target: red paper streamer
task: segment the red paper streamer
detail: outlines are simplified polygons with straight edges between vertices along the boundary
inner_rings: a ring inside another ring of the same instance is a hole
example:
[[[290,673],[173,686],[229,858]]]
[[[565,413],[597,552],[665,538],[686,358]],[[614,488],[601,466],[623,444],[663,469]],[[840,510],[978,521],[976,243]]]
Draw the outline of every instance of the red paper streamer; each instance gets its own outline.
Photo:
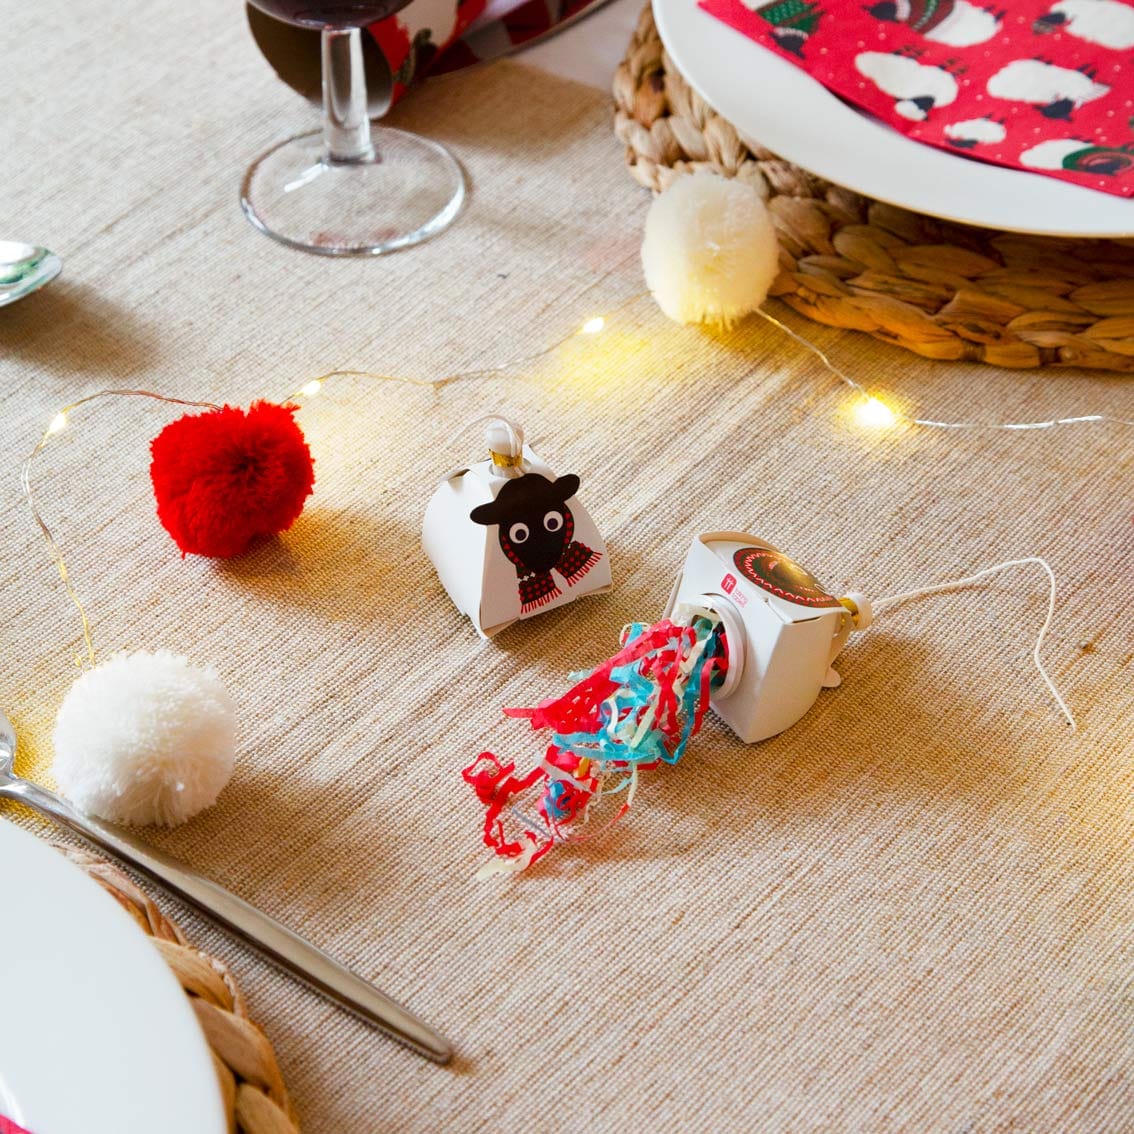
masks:
[[[539,860],[560,843],[580,839],[592,805],[603,795],[626,792],[609,822],[613,824],[630,809],[639,771],[677,762],[703,722],[713,684],[727,669],[724,641],[717,619],[699,616],[688,626],[664,620],[651,626],[631,625],[621,650],[594,669],[562,695],[531,708],[505,709],[506,715],[529,719],[536,730],[552,729],[553,737],[540,764],[520,776],[514,764],[485,751],[461,773],[485,809],[483,841],[503,863],[495,869],[521,870]],[[619,781],[609,788],[611,776]]]

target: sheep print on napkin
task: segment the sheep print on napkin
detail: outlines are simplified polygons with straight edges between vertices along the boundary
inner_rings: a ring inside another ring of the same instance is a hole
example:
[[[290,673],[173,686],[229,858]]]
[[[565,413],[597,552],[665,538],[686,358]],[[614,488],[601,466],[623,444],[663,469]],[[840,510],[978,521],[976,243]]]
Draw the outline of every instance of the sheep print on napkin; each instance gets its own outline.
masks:
[[[751,39],[792,61],[837,95],[916,140],[996,164],[1028,170],[1120,196],[1134,196],[1134,0],[993,0],[986,6],[963,0],[701,0],[699,6]]]

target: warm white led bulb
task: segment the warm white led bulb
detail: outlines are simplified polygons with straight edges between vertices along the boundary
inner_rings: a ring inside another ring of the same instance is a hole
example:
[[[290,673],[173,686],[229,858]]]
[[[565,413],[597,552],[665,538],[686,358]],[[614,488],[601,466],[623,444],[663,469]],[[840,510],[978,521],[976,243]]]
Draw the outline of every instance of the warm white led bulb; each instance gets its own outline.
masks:
[[[602,331],[605,325],[605,318],[601,316],[596,316],[586,321],[581,328],[581,333],[590,335]]]
[[[864,401],[859,403],[854,410],[858,423],[866,427],[881,428],[892,426],[897,421],[897,416],[885,403],[874,397],[869,397]]]
[[[47,429],[47,434],[55,434],[60,432],[66,428],[67,424],[67,418],[65,413],[61,412],[55,415],[51,421]]]
[[[300,388],[300,393],[311,398],[320,392],[322,384],[320,380],[312,380]]]

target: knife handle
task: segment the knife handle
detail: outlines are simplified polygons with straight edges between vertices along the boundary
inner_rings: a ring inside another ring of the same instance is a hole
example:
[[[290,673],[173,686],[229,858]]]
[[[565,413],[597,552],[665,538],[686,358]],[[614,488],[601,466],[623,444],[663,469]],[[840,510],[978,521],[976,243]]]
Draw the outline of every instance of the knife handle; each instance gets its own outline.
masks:
[[[268,915],[185,864],[143,843],[127,830],[81,814],[64,799],[31,782],[14,778],[0,780],[0,795],[22,803],[133,868],[176,897],[183,900],[263,955],[266,959],[334,1003],[423,1056],[439,1064],[446,1064],[453,1056],[450,1044],[429,1026],[372,985]]]

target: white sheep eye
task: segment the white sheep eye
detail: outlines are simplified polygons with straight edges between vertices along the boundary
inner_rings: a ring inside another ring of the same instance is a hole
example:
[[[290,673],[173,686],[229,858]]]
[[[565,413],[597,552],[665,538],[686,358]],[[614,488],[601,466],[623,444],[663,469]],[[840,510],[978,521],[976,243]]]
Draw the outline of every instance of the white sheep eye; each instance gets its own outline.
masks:
[[[509,538],[513,544],[522,544],[528,540],[530,532],[527,525],[523,523],[514,523],[509,530]]]
[[[546,530],[550,532],[557,532],[564,526],[564,518],[562,513],[553,510],[546,513],[543,519],[543,523]]]

